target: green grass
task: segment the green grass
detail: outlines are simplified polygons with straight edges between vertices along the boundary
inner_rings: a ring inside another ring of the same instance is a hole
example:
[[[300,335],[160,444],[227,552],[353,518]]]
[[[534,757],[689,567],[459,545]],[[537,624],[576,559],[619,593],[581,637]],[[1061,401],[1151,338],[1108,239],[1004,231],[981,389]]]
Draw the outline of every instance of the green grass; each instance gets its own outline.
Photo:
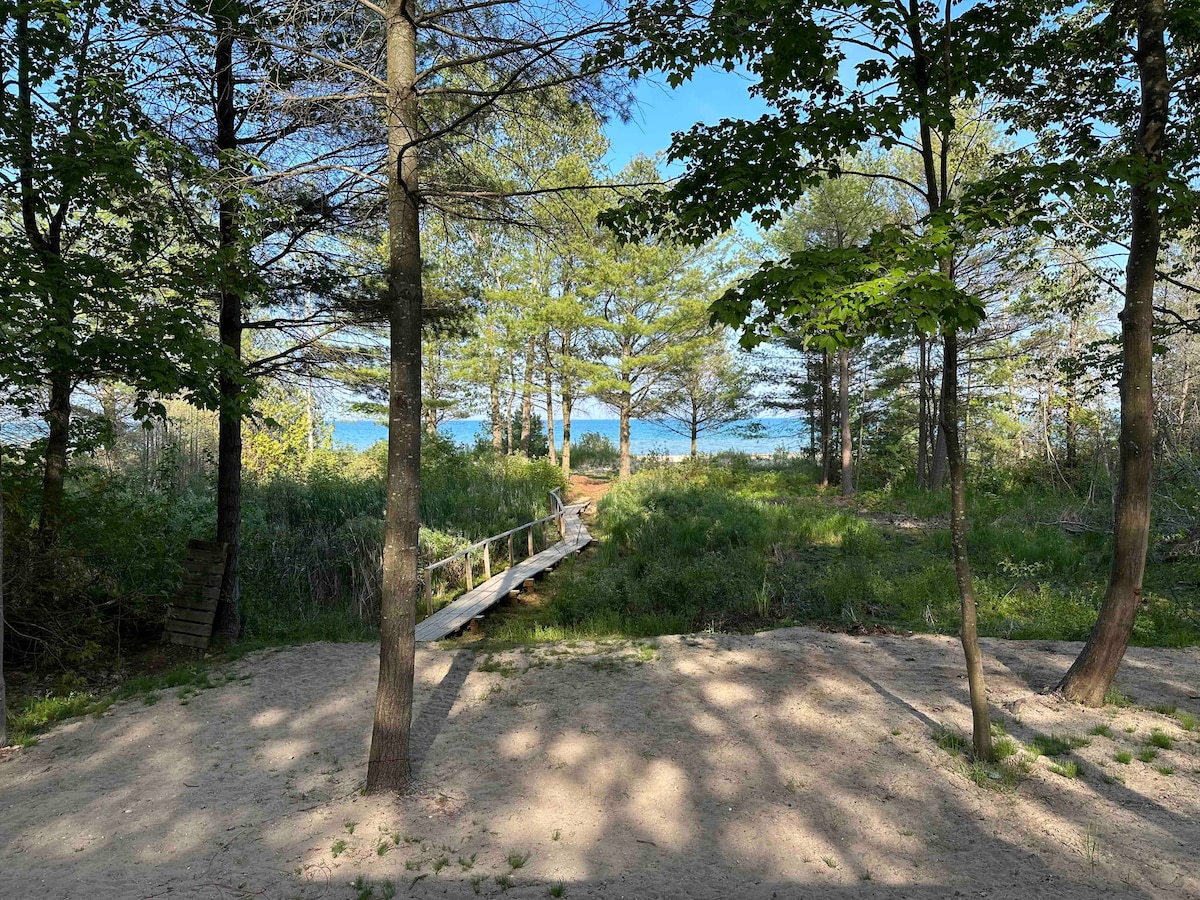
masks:
[[[1138,758],[1140,761],[1148,763],[1157,758],[1158,753],[1157,749],[1151,748],[1146,748],[1138,753]]]
[[[507,856],[506,859],[511,869],[515,870],[524,867],[530,857],[529,851],[510,851]]]
[[[331,846],[331,856],[335,859],[345,852],[349,845],[346,840],[340,838],[335,840]]]
[[[1110,740],[1114,738],[1114,734],[1110,726],[1106,724],[1098,724],[1089,730],[1089,734],[1095,736],[1101,736],[1110,739]]]
[[[1167,750],[1173,749],[1174,745],[1174,741],[1171,736],[1158,729],[1154,729],[1151,734],[1146,740],[1146,743],[1160,749]]]
[[[1091,743],[1089,739],[1077,736],[1070,736],[1048,735],[1038,733],[1032,740],[1029,745],[1030,752],[1044,756],[1052,757],[1065,755],[1073,749],[1087,746]]]
[[[1182,711],[1176,714],[1176,718],[1182,728],[1186,731],[1195,731],[1198,723],[1197,716],[1190,712]]]
[[[35,745],[38,735],[60,722],[84,715],[102,716],[116,701],[140,698],[145,705],[153,705],[159,701],[159,692],[177,688],[177,697],[183,704],[202,691],[218,687],[238,677],[231,672],[215,676],[208,663],[191,663],[154,675],[145,674],[132,677],[113,690],[101,693],[85,689],[52,691],[39,696],[10,695],[7,713],[8,740],[14,745],[27,746]]]
[[[805,466],[759,469],[733,461],[647,469],[618,484],[598,503],[598,550],[547,579],[544,602],[493,613],[484,624],[486,636],[497,643],[630,637],[702,631],[745,632],[802,623],[839,628],[870,627],[954,634],[958,627],[959,603],[949,556],[949,532],[939,519],[926,528],[896,529],[830,503],[813,484]],[[1103,593],[1108,543],[1097,534],[1070,535],[1053,523],[1062,508],[1077,508],[1079,499],[1026,481],[984,490],[972,485],[970,545],[982,636],[1082,640],[1091,632]],[[1157,563],[1148,579],[1145,611],[1139,615],[1133,643],[1180,647],[1200,641],[1200,632],[1171,580],[1173,563]],[[898,489],[862,493],[859,506],[866,515],[901,512],[926,517],[945,514],[944,496]],[[1116,691],[1112,702],[1128,701]]]
[[[1051,772],[1067,779],[1074,779],[1080,775],[1080,770],[1076,762],[1072,760],[1066,760],[1059,762],[1051,763],[1048,767]]]
[[[1128,751],[1117,751],[1114,755],[1114,760],[1120,764],[1127,765],[1133,760],[1133,754]]]

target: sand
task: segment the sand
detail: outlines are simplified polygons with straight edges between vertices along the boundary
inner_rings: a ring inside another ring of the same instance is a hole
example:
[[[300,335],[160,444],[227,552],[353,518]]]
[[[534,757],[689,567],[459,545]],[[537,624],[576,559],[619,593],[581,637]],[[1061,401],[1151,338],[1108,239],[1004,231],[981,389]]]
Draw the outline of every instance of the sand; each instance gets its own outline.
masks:
[[[355,898],[357,878],[378,897],[546,897],[559,882],[566,897],[670,898],[1200,897],[1200,741],[1172,718],[1140,708],[1087,710],[1032,693],[1065,669],[1079,645],[984,640],[992,704],[1012,735],[1027,742],[1036,731],[1081,735],[1102,722],[1114,732],[1073,753],[1084,774],[1073,781],[1052,773],[1045,758],[1008,794],[979,788],[930,735],[937,725],[969,725],[960,650],[950,637],[860,637],[790,628],[757,636],[662,637],[653,646],[550,644],[488,658],[468,650],[421,649],[418,656],[418,791],[408,798],[362,796],[378,654],[374,646],[317,644],[246,656],[228,671],[238,678],[183,702],[170,690],[155,705],[125,701],[102,716],[67,722],[0,765],[0,898]],[[1144,705],[1172,704],[1200,712],[1200,652],[1134,649],[1118,683]],[[1153,727],[1172,735],[1175,745],[1148,764],[1135,758]],[[1119,748],[1136,753],[1129,766],[1112,760]]]

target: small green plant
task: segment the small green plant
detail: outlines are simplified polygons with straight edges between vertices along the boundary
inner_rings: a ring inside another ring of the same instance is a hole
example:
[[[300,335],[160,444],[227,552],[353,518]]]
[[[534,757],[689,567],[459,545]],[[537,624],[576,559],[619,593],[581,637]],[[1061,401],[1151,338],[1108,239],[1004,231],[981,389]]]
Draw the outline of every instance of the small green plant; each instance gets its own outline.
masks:
[[[836,859],[830,856],[823,856],[822,861],[830,868],[837,868],[837,863]]]
[[[385,856],[394,845],[394,844],[388,841],[383,841],[376,848],[377,855],[381,857]]]
[[[477,895],[481,893],[481,887],[484,875],[478,874],[471,876],[470,882],[473,892]]]
[[[1169,776],[1174,774],[1175,770],[1172,766],[1162,766],[1158,768],[1158,772],[1165,776]]]
[[[1137,729],[1137,725],[1133,725],[1129,726],[1126,726],[1124,729],[1125,732],[1130,734],[1134,733]]]
[[[943,726],[932,734],[938,747],[953,755],[958,755],[962,753],[967,744],[966,738],[961,732],[947,728]]]
[[[1134,705],[1134,699],[1130,696],[1124,693],[1115,687],[1110,687],[1106,693],[1104,700],[1104,704],[1122,708],[1126,708]]]
[[[1094,827],[1090,823],[1086,829],[1083,839],[1083,847],[1085,856],[1089,863],[1090,869],[1095,870],[1099,852],[1099,841]]]
[[[1175,714],[1177,707],[1173,704],[1159,704],[1154,707],[1154,711],[1162,715],[1168,716],[1172,716]]]
[[[1127,765],[1132,761],[1133,757],[1132,753],[1128,751],[1119,751],[1114,754],[1114,760],[1120,764]]]
[[[893,728],[890,732],[892,736],[898,736],[902,734],[902,730],[898,728]]]
[[[1038,733],[1029,744],[1030,751],[1038,755],[1049,756],[1059,756],[1067,754],[1070,750],[1090,745],[1090,739],[1077,736],[1070,736],[1048,735]]]
[[[396,888],[391,880],[385,880],[381,886],[381,897],[385,900],[393,900],[396,893]]]
[[[339,838],[332,843],[331,850],[331,857],[336,858],[346,851],[348,844],[344,839]]]
[[[556,829],[551,834],[552,841],[559,841],[561,838],[561,834],[560,830]]]
[[[1181,711],[1175,717],[1185,731],[1195,731],[1197,727],[1198,721],[1197,716],[1191,712]]]
[[[501,873],[494,876],[495,882],[502,891],[506,891],[513,885],[513,878],[507,873]]]
[[[405,861],[405,869],[408,871],[420,871],[423,865],[423,861],[418,858],[414,858]]]
[[[1160,749],[1171,750],[1174,746],[1174,742],[1170,735],[1158,729],[1154,729],[1151,735],[1146,739],[1148,744],[1152,745]]]
[[[1003,735],[993,740],[993,761],[998,762],[1013,756],[1017,754],[1020,748],[1016,741],[1008,735]]]
[[[434,874],[438,873],[449,864],[449,859],[444,855],[442,855],[433,860],[432,867]]]
[[[369,900],[374,894],[374,887],[366,881],[362,875],[358,875],[352,883],[352,886],[356,893],[356,900]]]
[[[458,863],[464,871],[468,871],[474,867],[476,859],[476,854],[472,853],[469,857],[462,856],[458,857]]]
[[[1092,728],[1089,732],[1091,735],[1104,737],[1109,739],[1113,739],[1114,735],[1110,727],[1106,724],[1098,724]]]
[[[1056,762],[1049,765],[1049,770],[1054,773],[1068,779],[1073,779],[1079,776],[1080,772],[1079,768],[1075,761],[1071,760],[1065,760],[1060,763]]]
[[[350,835],[353,835],[357,822],[353,821],[348,821],[343,824],[345,829]]]
[[[514,851],[510,851],[506,858],[511,869],[515,870],[524,867],[530,857],[530,852]]]
[[[551,884],[548,891],[550,897],[559,898],[566,896],[566,887],[564,883],[560,881]]]
[[[1139,760],[1148,763],[1153,761],[1157,757],[1158,753],[1157,749],[1151,748],[1145,748],[1138,755]]]

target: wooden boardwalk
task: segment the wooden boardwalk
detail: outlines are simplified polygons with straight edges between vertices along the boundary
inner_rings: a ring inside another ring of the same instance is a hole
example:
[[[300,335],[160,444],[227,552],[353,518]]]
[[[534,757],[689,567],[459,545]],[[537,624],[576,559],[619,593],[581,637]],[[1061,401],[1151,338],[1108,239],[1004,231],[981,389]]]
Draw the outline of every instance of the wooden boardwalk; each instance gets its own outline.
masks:
[[[563,540],[539,552],[477,586],[416,625],[416,638],[418,642],[439,640],[469,624],[472,620],[516,590],[526,581],[551,568],[567,557],[583,549],[593,540],[579,515],[588,503],[563,505]]]

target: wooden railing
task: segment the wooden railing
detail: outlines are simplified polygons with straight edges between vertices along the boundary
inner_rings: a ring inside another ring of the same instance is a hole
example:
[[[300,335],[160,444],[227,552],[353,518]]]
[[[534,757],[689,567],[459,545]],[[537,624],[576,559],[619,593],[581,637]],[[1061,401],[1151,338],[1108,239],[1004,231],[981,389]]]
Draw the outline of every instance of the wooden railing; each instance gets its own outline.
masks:
[[[465,581],[467,593],[474,589],[474,578],[471,554],[482,549],[483,579],[487,582],[492,576],[491,544],[507,539],[507,564],[510,568],[514,563],[515,536],[526,531],[527,558],[535,554],[534,529],[541,525],[543,533],[543,546],[550,546],[547,532],[550,522],[556,522],[560,539],[565,538],[564,505],[558,489],[552,489],[550,493],[550,514],[501,533],[490,536],[425,567],[425,596],[428,616],[433,614],[433,572],[462,557],[465,562]]]

